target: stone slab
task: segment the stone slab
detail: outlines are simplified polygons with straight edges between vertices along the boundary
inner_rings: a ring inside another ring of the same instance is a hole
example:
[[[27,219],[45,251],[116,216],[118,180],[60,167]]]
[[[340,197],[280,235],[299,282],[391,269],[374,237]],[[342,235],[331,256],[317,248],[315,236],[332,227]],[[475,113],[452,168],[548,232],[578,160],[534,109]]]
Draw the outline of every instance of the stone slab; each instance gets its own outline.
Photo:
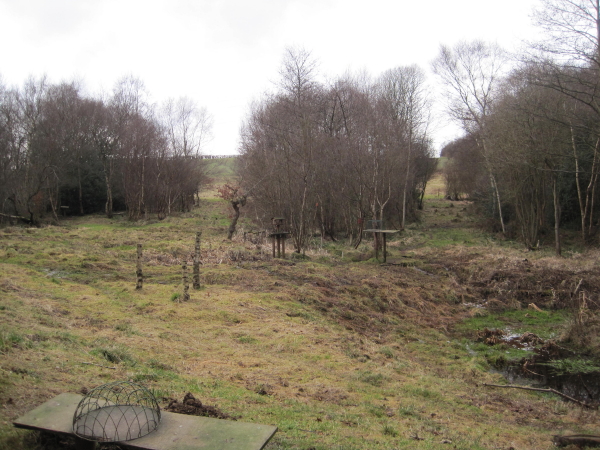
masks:
[[[118,443],[126,448],[144,450],[262,450],[278,429],[273,426],[186,415],[161,411],[161,422],[156,430],[138,439]],[[73,417],[76,408],[83,396],[75,394],[63,393],[41,405],[13,422],[15,427],[72,435]]]

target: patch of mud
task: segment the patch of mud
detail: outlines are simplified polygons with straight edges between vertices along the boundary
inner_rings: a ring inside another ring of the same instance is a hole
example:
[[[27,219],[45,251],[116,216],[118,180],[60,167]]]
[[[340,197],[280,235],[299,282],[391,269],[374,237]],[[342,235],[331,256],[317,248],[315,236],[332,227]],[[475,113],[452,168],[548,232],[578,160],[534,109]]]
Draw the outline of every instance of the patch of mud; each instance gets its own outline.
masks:
[[[533,333],[529,332],[526,332],[521,335],[516,334],[512,334],[507,331],[500,329],[491,329],[485,328],[477,334],[476,340],[490,346],[504,343],[514,348],[525,349],[532,349],[539,345],[543,345],[544,341],[539,337]]]
[[[312,397],[320,401],[337,404],[340,404],[349,397],[345,392],[338,389],[329,387],[322,387],[317,390]]]
[[[238,419],[221,411],[216,407],[202,404],[200,400],[196,399],[189,391],[184,397],[181,403],[175,399],[171,400],[169,404],[165,409],[167,411],[182,414],[199,416],[216,418],[221,419],[236,420]]]

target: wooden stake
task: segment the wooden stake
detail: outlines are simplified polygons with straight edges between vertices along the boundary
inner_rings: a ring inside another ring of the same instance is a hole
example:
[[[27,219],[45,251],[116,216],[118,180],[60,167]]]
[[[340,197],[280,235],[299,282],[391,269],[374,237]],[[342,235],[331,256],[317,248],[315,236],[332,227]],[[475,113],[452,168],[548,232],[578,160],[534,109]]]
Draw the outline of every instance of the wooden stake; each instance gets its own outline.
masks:
[[[188,275],[187,262],[184,262],[182,266],[182,270],[183,292],[183,301],[190,301]]]
[[[142,244],[137,244],[137,266],[136,271],[137,279],[136,288],[137,290],[142,289],[143,285],[142,259]]]
[[[200,245],[201,233],[200,231],[196,233],[195,252],[193,266],[193,289],[200,289],[201,285],[200,284]]]

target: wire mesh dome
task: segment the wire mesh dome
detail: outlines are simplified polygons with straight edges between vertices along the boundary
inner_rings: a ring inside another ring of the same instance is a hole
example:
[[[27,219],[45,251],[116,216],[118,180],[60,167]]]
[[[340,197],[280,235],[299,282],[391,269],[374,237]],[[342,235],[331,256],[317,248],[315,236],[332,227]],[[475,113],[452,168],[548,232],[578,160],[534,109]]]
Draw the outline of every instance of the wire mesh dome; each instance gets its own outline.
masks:
[[[85,439],[103,442],[113,442],[126,441],[139,438],[148,434],[157,428],[161,418],[160,409],[154,395],[145,387],[129,381],[121,381],[101,385],[91,390],[79,403],[75,411],[73,419],[73,433]]]

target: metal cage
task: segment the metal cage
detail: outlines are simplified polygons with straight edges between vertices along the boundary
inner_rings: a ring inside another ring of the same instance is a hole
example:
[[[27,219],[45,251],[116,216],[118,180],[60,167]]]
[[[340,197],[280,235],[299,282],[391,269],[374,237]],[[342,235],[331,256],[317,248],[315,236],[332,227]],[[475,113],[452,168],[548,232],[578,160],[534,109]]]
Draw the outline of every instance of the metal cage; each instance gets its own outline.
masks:
[[[126,441],[139,438],[148,434],[157,428],[161,418],[160,409],[154,395],[145,387],[129,381],[119,381],[98,386],[85,395],[78,405],[73,416],[73,432],[78,436],[85,439],[102,442],[115,442]]]

